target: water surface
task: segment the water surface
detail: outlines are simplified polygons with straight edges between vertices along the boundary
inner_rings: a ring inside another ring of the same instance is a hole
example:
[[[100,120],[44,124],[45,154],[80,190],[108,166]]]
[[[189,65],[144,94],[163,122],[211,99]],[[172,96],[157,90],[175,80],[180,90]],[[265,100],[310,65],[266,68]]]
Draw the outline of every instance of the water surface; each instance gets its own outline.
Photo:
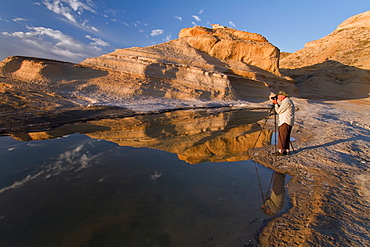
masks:
[[[86,134],[70,133],[65,137],[66,131],[73,132],[71,126],[52,131],[14,135],[15,138],[29,141],[21,141],[8,137],[0,137],[0,241],[2,246],[242,246],[255,241],[254,235],[269,217],[260,208],[270,187],[273,172],[249,160],[244,152],[255,143],[256,136],[261,130],[256,121],[263,119],[264,113],[247,118],[248,112],[221,113],[205,112],[176,113],[120,119],[101,120],[77,125]],[[283,211],[288,208],[288,200],[285,200]]]

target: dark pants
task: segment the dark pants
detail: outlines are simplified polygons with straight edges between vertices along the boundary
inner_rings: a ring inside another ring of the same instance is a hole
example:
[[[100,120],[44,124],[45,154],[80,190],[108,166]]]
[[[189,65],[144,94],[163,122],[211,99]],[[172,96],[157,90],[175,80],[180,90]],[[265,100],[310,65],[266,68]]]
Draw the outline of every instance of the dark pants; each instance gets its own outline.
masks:
[[[278,149],[281,150],[289,150],[290,138],[291,131],[293,127],[285,123],[280,126],[279,125],[278,132]]]

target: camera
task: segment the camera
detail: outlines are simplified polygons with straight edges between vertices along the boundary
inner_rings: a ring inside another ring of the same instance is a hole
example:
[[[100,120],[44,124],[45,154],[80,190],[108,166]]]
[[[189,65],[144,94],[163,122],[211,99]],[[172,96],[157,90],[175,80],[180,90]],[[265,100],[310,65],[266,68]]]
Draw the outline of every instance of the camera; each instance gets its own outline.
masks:
[[[273,97],[272,95],[271,100],[277,100],[278,98],[278,96],[276,95],[274,96]]]

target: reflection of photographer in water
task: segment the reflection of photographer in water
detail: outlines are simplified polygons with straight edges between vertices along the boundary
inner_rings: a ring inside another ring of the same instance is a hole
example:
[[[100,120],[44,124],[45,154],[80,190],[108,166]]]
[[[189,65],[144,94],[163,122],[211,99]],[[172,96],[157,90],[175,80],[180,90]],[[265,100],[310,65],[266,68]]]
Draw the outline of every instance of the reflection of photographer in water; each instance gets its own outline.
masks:
[[[272,189],[270,195],[261,207],[262,210],[268,215],[274,215],[279,212],[282,208],[284,204],[285,194],[285,180],[286,174],[278,173],[279,172],[274,172],[272,184]]]
[[[275,111],[279,116],[278,139],[278,149],[277,155],[290,155],[289,147],[290,141],[290,136],[293,124],[294,124],[294,120],[295,108],[294,104],[287,93],[281,90],[277,95],[270,98],[275,106]]]

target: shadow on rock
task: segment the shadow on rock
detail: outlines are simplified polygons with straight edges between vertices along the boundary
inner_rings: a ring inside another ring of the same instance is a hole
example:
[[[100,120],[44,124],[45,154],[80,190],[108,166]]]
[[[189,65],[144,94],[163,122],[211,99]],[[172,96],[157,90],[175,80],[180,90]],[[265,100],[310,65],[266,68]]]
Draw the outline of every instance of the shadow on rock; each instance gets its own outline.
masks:
[[[281,72],[286,76],[288,76],[296,80],[299,91],[301,97],[309,99],[322,99],[333,100],[356,99],[361,99],[369,97],[370,90],[370,86],[369,82],[370,78],[370,71],[351,66],[345,65],[337,61],[331,60],[324,61],[325,62],[310,66],[293,69],[282,69]]]

